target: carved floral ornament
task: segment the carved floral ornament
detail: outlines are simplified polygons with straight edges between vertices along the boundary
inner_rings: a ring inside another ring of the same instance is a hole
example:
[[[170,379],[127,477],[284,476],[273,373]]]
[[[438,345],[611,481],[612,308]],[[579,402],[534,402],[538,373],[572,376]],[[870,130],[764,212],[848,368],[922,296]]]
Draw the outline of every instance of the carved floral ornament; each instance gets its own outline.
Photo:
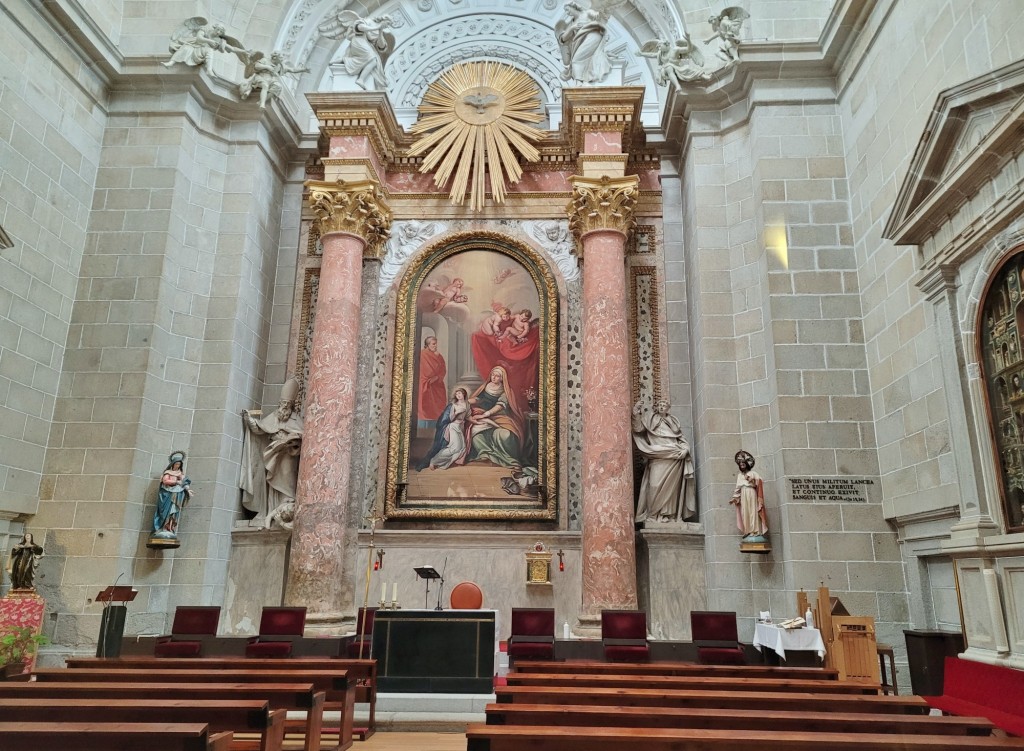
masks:
[[[314,215],[313,228],[322,237],[332,232],[345,232],[362,238],[366,243],[365,256],[378,256],[390,235],[392,212],[385,202],[385,195],[377,182],[371,180],[349,181],[339,180],[335,182],[307,181],[306,185],[309,192],[309,205]]]
[[[627,236],[634,223],[634,212],[639,196],[639,178],[633,175],[624,177],[612,178],[606,175],[595,179],[575,175],[570,178],[573,185],[573,197],[566,209],[569,219],[569,228],[578,239],[589,232],[597,230],[615,230]]]

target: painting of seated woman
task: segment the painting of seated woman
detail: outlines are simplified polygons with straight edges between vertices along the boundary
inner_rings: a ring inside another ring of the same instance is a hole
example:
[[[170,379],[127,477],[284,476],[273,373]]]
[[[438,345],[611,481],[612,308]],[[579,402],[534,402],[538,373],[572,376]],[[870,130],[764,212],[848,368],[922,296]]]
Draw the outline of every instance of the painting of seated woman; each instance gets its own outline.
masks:
[[[540,258],[521,248],[476,248],[455,243],[410,270],[400,289],[399,305],[405,305],[405,330],[396,336],[396,370],[391,439],[400,446],[401,465],[389,468],[389,482],[394,481],[395,493],[389,493],[388,516],[456,518],[553,518],[554,499],[547,497],[554,484],[555,413],[553,388],[546,385],[554,382],[557,301],[553,279]],[[447,395],[443,407],[437,395]]]

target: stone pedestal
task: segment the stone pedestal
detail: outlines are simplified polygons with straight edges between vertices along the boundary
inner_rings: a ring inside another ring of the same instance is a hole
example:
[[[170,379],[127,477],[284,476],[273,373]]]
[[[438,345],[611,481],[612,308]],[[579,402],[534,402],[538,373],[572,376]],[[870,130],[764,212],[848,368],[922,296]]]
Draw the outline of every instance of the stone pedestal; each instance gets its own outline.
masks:
[[[291,532],[280,528],[265,529],[246,526],[243,522],[232,531],[231,549],[222,622],[222,627],[224,635],[250,635],[257,634],[262,606],[276,606],[283,601],[285,578]]]
[[[639,604],[648,613],[648,629],[657,640],[691,641],[690,611],[707,609],[707,598],[705,574],[704,536],[701,524],[682,522],[647,527],[638,533]]]

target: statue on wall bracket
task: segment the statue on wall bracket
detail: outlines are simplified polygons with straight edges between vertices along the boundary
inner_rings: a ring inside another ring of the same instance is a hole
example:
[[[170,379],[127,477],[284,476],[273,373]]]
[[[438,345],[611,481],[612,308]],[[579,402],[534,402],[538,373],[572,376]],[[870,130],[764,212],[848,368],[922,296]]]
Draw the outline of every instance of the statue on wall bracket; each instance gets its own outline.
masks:
[[[152,527],[152,532],[146,546],[152,549],[171,549],[180,547],[178,532],[181,513],[193,496],[193,492],[190,487],[191,482],[184,472],[185,451],[173,451],[168,458],[168,463],[161,475]]]
[[[744,534],[740,544],[740,552],[766,554],[772,550],[767,538],[768,527],[762,478],[754,471],[755,459],[750,453],[741,450],[734,455],[738,470],[735,489],[729,503],[736,506],[737,527]]]

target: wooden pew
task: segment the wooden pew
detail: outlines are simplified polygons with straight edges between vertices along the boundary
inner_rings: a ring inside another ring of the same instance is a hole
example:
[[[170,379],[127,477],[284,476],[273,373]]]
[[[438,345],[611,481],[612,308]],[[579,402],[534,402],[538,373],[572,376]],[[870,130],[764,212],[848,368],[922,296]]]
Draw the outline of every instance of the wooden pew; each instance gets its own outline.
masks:
[[[701,676],[581,674],[531,674],[514,672],[506,676],[508,686],[589,687],[630,688],[699,689],[734,691],[784,691],[843,694],[880,694],[880,687],[857,683],[843,683],[836,681],[816,681],[782,678],[758,678]]]
[[[729,728],[767,732],[786,731],[990,736],[994,726],[984,718],[941,717],[924,715],[878,714],[843,712],[734,710],[643,707],[577,706],[510,704],[488,704],[485,711],[487,724],[549,726],[702,728],[706,729]]]
[[[908,736],[887,734],[791,732],[766,733],[759,731],[729,729],[719,730],[657,728],[622,728],[507,726],[474,723],[467,726],[467,751],[635,751],[749,751],[756,748],[760,751],[931,751],[986,751],[990,749],[1024,749],[1024,739],[983,737],[916,735]]]
[[[604,673],[622,675],[668,675],[673,676],[704,675],[722,677],[781,678],[838,681],[838,673],[835,669],[757,665],[706,665],[678,662],[621,663],[595,661],[546,661],[516,660],[513,673],[558,674],[573,674],[578,673],[593,674]]]
[[[0,705],[0,722],[52,722],[55,717],[64,722],[147,723],[157,714],[162,721],[172,723],[206,723],[211,732],[235,732],[232,749],[255,747],[259,751],[281,751],[283,745],[286,710],[270,710],[268,702],[263,700],[203,700],[163,699],[156,707],[152,701],[137,699],[65,699],[43,698],[4,698]],[[255,745],[239,738],[239,733],[258,734],[259,738]]]
[[[248,683],[259,684],[276,681],[296,683],[311,683],[316,690],[325,691],[325,709],[332,707],[341,713],[338,748],[345,749],[352,745],[355,690],[345,671],[309,670],[296,669],[287,671],[263,669],[214,669],[193,667],[189,670],[167,670],[155,665],[145,669],[110,667],[79,668],[72,670],[61,668],[39,669],[34,674],[36,681],[85,682],[151,682],[157,679],[169,683]]]
[[[160,722],[113,724],[98,722],[4,722],[0,723],[0,749],[39,749],[43,751],[110,751],[114,748],[118,751],[229,751],[232,733],[209,734],[206,724],[179,724]]]
[[[355,685],[355,702],[368,704],[368,721],[365,728],[352,728],[353,735],[363,741],[375,732],[375,713],[377,693],[377,662],[373,659],[354,659],[323,657],[255,658],[222,656],[218,657],[183,658],[157,658],[150,655],[113,658],[68,658],[67,668],[92,668],[111,666],[122,668],[192,670],[204,668],[209,670],[262,669],[286,671],[291,670],[344,670]],[[329,701],[325,706],[325,711],[341,711]]]
[[[283,683],[239,684],[194,683],[88,682],[15,682],[0,682],[0,704],[10,698],[101,699],[111,700],[130,699],[147,700],[155,709],[162,702],[171,700],[252,699],[267,701],[272,709],[307,712],[304,727],[304,751],[320,751],[321,732],[325,692],[314,690],[312,684]]]
[[[856,695],[758,691],[725,691],[625,688],[599,688],[532,686],[495,686],[496,703],[576,705],[670,707],[690,708],[775,710],[880,713],[927,714],[928,706],[922,697],[911,696]]]

